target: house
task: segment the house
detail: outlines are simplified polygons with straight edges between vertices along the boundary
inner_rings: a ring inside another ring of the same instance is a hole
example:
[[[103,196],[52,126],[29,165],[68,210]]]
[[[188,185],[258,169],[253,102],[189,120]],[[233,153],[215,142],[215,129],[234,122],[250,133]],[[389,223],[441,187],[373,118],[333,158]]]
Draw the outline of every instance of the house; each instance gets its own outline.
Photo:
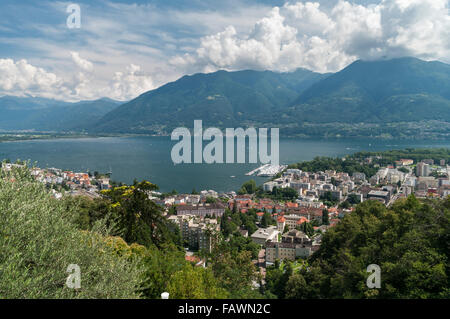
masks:
[[[267,242],[278,242],[278,236],[279,232],[276,226],[271,226],[267,228],[261,228],[251,235],[251,239],[252,239],[254,243],[264,246]]]
[[[307,235],[300,231],[296,230],[292,230],[282,236],[282,242],[273,242],[267,243],[266,248],[266,263],[270,264],[274,263],[276,259],[281,260],[285,259],[293,261],[297,258],[306,258],[316,251],[317,251],[320,246],[320,242],[321,238],[320,236],[313,240],[308,237]]]

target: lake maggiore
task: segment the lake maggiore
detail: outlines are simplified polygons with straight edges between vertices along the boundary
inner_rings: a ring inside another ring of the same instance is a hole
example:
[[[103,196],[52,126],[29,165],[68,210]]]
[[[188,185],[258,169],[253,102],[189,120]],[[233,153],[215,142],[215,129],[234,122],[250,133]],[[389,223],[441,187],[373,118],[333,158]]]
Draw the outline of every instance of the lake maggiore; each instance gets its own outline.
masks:
[[[90,171],[107,172],[111,171],[113,180],[131,184],[134,179],[140,180],[144,179],[156,184],[160,187],[161,191],[170,191],[175,188],[178,192],[191,192],[194,187],[197,191],[204,190],[229,191],[239,189],[243,182],[253,178],[259,185],[268,178],[263,177],[249,176],[244,175],[261,165],[259,164],[174,164],[171,159],[171,149],[178,141],[171,141],[170,137],[139,136],[141,137],[112,137],[90,138],[58,139],[6,142],[0,143],[0,158],[14,161],[18,159],[35,161],[39,167],[44,168],[52,167],[83,172]],[[393,140],[367,139],[316,139],[280,138],[280,164],[289,164],[312,159],[317,156],[323,156],[336,157],[361,151],[377,151],[410,148],[441,147],[450,147],[450,141],[434,140]]]

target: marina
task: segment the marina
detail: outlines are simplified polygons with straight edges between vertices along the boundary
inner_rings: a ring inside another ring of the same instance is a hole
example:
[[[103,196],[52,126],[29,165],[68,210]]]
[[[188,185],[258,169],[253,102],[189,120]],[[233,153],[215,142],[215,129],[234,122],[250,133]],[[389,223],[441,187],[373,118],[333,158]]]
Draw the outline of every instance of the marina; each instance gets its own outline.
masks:
[[[255,176],[267,177],[271,177],[276,175],[286,169],[288,165],[276,165],[266,164],[264,165],[259,167],[245,174],[245,175],[250,176],[257,175]]]

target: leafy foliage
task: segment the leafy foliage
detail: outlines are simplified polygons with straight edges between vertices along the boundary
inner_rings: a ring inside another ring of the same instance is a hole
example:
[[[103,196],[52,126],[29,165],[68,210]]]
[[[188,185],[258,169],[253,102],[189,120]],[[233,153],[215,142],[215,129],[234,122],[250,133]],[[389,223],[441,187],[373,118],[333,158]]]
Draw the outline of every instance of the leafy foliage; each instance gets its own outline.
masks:
[[[413,195],[407,199],[399,200],[390,208],[373,201],[367,201],[357,206],[355,212],[346,216],[339,224],[324,234],[319,251],[310,258],[309,265],[290,277],[285,291],[277,291],[278,296],[285,295],[290,298],[450,298],[448,257],[449,259],[450,213],[450,199],[419,202]],[[366,280],[369,274],[365,270],[369,264],[378,264],[381,268],[381,289],[369,289],[366,285]]]
[[[61,202],[52,198],[43,185],[33,180],[26,169],[15,169],[10,172],[1,171],[0,176],[0,268],[1,275],[0,286],[0,296],[6,298],[139,298],[137,287],[142,283],[142,271],[138,266],[139,260],[119,253],[116,246],[112,244],[113,239],[106,237],[109,233],[103,223],[98,222],[92,227],[92,231],[81,231],[76,228],[72,216],[77,213],[73,208],[69,209]],[[66,286],[67,270],[68,264],[78,264],[81,270],[81,289],[71,289]]]

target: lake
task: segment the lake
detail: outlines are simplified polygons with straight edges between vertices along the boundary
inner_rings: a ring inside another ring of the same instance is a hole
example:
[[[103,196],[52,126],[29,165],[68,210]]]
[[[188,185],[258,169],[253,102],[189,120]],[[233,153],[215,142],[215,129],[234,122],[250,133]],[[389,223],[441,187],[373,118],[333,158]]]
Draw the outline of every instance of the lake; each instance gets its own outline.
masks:
[[[242,183],[252,178],[260,185],[267,178],[245,176],[246,173],[259,166],[259,164],[182,164],[174,165],[170,155],[172,147],[176,142],[167,137],[143,137],[118,137],[63,139],[6,142],[0,143],[0,159],[23,160],[30,160],[42,168],[51,167],[77,171],[106,172],[111,171],[113,180],[131,183],[135,178],[139,180],[145,179],[160,186],[161,191],[170,191],[175,188],[178,192],[191,192],[194,187],[198,191],[206,189],[213,189],[217,191],[229,191],[239,189]],[[317,156],[327,156],[336,157],[360,151],[373,151],[394,149],[432,147],[450,147],[450,141],[373,140],[367,139],[338,139],[334,140],[316,139],[280,138],[280,164],[288,164],[312,159]]]

